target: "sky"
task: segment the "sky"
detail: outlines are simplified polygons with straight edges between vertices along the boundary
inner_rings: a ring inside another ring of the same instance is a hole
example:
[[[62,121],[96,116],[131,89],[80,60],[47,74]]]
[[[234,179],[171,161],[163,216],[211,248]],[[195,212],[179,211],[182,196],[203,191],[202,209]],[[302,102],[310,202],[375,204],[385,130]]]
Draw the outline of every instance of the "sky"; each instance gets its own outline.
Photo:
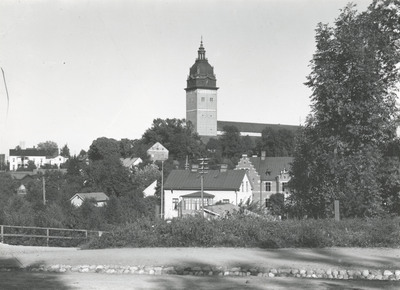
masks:
[[[88,149],[92,142],[99,137],[139,139],[156,118],[186,118],[185,89],[189,68],[194,64],[202,36],[208,62],[213,66],[217,78],[218,94],[218,120],[295,125],[303,124],[310,111],[310,89],[303,85],[310,70],[309,64],[315,49],[315,28],[319,22],[332,24],[348,0],[191,0],[135,0],[131,1],[123,0],[1,0],[0,5],[0,64],[6,78],[0,82],[0,153],[6,154],[22,142],[28,148],[46,141],[55,141],[61,149],[67,143],[72,155]],[[371,1],[353,0],[359,11],[364,11]]]

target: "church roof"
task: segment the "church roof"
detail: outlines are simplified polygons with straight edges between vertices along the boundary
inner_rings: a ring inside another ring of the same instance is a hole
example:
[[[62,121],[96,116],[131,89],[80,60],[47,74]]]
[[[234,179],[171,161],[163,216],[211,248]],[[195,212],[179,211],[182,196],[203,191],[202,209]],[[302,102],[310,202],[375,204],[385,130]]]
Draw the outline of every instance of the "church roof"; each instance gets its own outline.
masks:
[[[286,129],[292,131],[296,131],[301,127],[299,126],[291,125],[273,124],[251,123],[240,122],[222,121],[217,121],[217,131],[223,131],[224,126],[235,126],[240,131],[238,132],[256,133],[260,133],[267,127],[275,130]]]
[[[186,90],[191,90],[199,88],[208,89],[212,89],[217,90],[216,83],[216,77],[214,73],[214,68],[209,64],[207,59],[205,56],[205,50],[203,46],[202,40],[198,52],[198,57],[193,65],[190,69],[190,72],[187,81],[187,86]]]

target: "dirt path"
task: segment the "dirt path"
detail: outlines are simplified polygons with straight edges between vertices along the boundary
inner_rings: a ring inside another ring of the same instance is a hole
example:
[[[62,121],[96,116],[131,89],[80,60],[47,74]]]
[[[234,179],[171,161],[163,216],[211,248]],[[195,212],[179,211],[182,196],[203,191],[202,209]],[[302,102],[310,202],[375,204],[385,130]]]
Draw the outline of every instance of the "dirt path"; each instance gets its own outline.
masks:
[[[7,263],[12,263],[16,266],[21,266],[25,267],[34,264],[52,265],[56,264],[79,265],[116,265],[177,266],[187,266],[202,265],[236,267],[240,266],[272,268],[323,269],[337,268],[356,269],[400,269],[400,249],[376,248],[335,248],[313,249],[286,249],[270,250],[254,248],[133,248],[90,250],[81,250],[74,248],[57,248],[14,246],[0,244],[0,267]]]

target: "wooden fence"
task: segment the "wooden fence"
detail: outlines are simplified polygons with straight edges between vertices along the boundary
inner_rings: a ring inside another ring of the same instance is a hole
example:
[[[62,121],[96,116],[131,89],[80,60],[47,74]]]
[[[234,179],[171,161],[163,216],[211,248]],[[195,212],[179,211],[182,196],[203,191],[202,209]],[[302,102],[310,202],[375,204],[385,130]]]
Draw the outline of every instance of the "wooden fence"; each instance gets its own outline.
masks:
[[[55,240],[62,241],[71,241],[75,240],[75,243],[66,243],[69,244],[73,244],[81,242],[86,241],[91,237],[99,237],[106,232],[100,231],[92,231],[80,229],[47,228],[39,227],[22,226],[18,226],[0,225],[0,232],[1,242],[4,243],[6,239],[12,239],[14,244],[18,244],[18,240],[25,241],[25,242],[33,239],[34,241],[41,240],[46,241],[46,246],[49,246],[50,242]]]

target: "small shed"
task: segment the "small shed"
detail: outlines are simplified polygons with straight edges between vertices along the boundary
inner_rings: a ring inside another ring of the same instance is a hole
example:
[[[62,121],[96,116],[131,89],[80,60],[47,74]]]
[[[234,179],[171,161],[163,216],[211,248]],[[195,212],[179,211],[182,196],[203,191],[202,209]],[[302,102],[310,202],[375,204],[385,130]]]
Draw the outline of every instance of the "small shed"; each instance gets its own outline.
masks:
[[[109,197],[103,192],[91,192],[89,193],[76,193],[70,200],[72,205],[73,205],[77,207],[81,206],[84,200],[88,199],[93,201],[95,206],[97,207],[101,207],[105,205],[109,199]]]

